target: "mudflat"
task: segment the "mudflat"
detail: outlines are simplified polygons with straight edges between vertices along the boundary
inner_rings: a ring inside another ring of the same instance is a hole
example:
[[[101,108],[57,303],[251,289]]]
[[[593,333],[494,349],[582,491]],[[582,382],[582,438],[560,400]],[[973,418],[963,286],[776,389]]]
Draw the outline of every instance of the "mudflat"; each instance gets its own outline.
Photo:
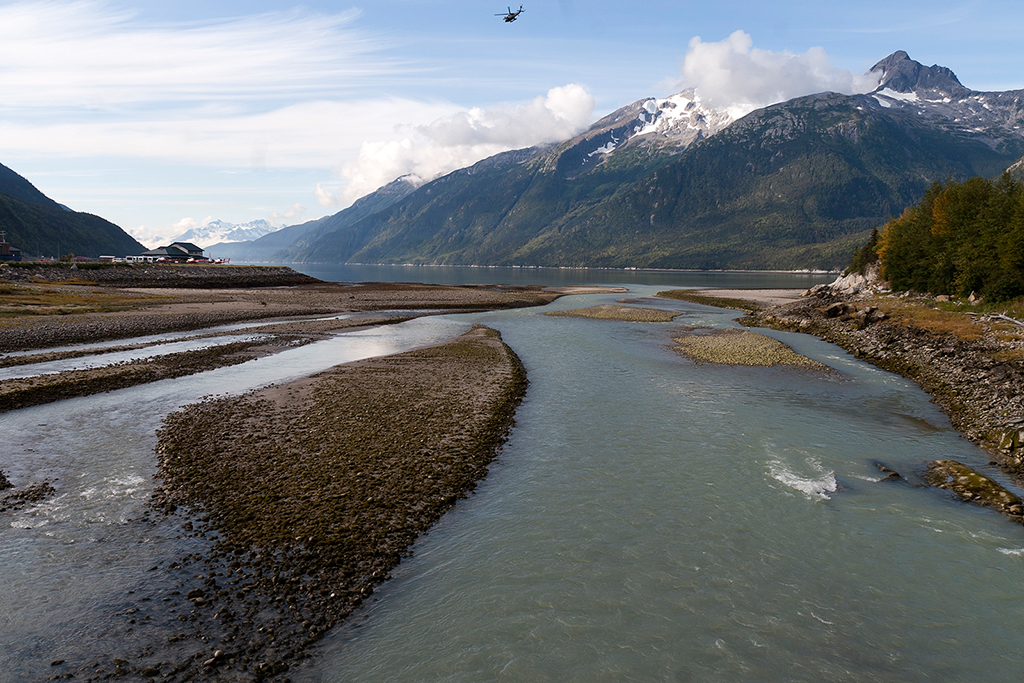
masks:
[[[246,327],[246,333],[259,338],[194,351],[158,356],[110,366],[8,380],[0,384],[0,412],[190,374],[241,362],[361,327],[398,322],[434,312],[487,310],[547,304],[562,294],[542,288],[494,285],[454,286],[401,283],[367,283],[353,284],[320,282],[285,268],[248,267],[218,271],[215,267],[151,266],[141,269],[112,269],[119,279],[86,280],[108,270],[84,270],[69,279],[69,269],[0,269],[0,368],[90,356],[103,352],[159,346],[161,339],[138,343],[133,338],[195,330],[194,340],[230,334],[209,329],[220,325],[263,322]],[[76,345],[124,339],[124,344],[84,350]],[[264,287],[231,287],[233,273],[241,283],[261,282]],[[217,277],[199,277],[211,270]]]

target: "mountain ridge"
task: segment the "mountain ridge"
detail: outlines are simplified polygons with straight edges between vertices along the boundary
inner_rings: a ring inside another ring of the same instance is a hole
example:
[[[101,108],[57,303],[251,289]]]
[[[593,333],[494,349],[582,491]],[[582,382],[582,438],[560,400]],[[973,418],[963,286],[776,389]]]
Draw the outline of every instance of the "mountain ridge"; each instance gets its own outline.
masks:
[[[275,260],[294,263],[321,262],[762,269],[842,268],[870,230],[918,199],[933,181],[972,175],[997,175],[1024,155],[1022,92],[984,93],[965,88],[948,67],[924,67],[899,50],[876,63],[879,85],[867,94],[819,93],[762,108],[736,120],[705,106],[694,91],[685,91],[664,99],[646,98],[616,110],[573,138],[558,144],[503,153],[409,190],[401,198],[388,197],[362,213],[343,212],[324,219],[295,244],[275,254]]]

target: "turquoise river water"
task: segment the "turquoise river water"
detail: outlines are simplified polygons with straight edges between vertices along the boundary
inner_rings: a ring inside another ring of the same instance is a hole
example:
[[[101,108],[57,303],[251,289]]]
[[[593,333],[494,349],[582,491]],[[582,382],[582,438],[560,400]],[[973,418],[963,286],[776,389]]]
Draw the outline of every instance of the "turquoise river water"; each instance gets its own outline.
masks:
[[[279,359],[0,415],[4,446],[0,467],[15,481],[50,478],[59,495],[38,507],[5,517],[0,539],[0,636],[0,680],[27,680],[39,661],[111,647],[104,624],[126,590],[145,585],[149,565],[183,548],[167,528],[133,524],[152,488],[154,431],[163,415],[208,393],[245,391],[362,355],[390,352],[437,340],[479,322],[497,328],[526,364],[531,384],[507,443],[483,483],[425,536],[368,603],[288,676],[301,681],[1019,681],[1024,649],[1024,529],[986,510],[953,502],[945,492],[912,485],[925,460],[950,457],[972,464],[1020,491],[988,464],[989,456],[957,435],[942,414],[914,384],[851,358],[839,348],[805,335],[763,331],[831,367],[833,372],[696,365],[672,351],[670,331],[682,325],[735,326],[736,312],[668,300],[643,303],[680,312],[675,322],[651,324],[546,317],[545,311],[652,296],[664,282],[630,285],[631,294],[568,296],[544,308],[431,318],[290,350]],[[908,483],[883,481],[876,460],[906,475]]]

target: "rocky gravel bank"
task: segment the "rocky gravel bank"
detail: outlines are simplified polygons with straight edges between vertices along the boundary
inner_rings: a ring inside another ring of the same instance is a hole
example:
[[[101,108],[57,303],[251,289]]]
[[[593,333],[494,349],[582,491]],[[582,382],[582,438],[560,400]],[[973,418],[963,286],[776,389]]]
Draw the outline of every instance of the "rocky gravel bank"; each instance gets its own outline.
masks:
[[[497,309],[544,305],[562,294],[539,287],[499,286],[455,286],[389,283],[344,284],[315,281],[311,284],[291,286],[249,288],[233,285],[220,289],[183,289],[167,287],[146,290],[152,298],[142,298],[128,310],[74,314],[24,315],[0,319],[0,353],[118,339],[186,330],[197,330],[234,322],[396,310],[419,311],[439,310],[462,311]],[[93,287],[79,285],[63,285],[59,288],[87,297]],[[104,287],[104,291],[135,291]]]
[[[283,266],[261,266],[142,264],[105,264],[97,263],[83,264],[35,263],[31,262],[16,266],[7,264],[0,268],[0,279],[16,282],[26,282],[36,280],[51,282],[91,282],[102,286],[123,287],[232,288],[243,288],[289,286],[316,283],[321,281]]]
[[[796,352],[789,346],[777,340],[748,330],[718,329],[688,327],[673,331],[673,339],[676,343],[673,349],[696,363],[771,367],[778,366],[802,367],[819,371],[829,371],[828,367]]]
[[[966,437],[992,453],[997,463],[1018,475],[1024,475],[1024,361],[1024,344],[1019,335],[1000,330],[1001,321],[978,318],[976,323],[984,332],[975,339],[966,339],[952,333],[938,333],[904,320],[894,320],[886,315],[872,293],[847,294],[828,287],[819,287],[813,294],[793,303],[754,312],[741,321],[746,324],[813,334],[838,345],[861,359],[910,379],[919,384],[946,413],[954,427]],[[920,297],[914,304],[925,308],[935,305],[934,299]]]

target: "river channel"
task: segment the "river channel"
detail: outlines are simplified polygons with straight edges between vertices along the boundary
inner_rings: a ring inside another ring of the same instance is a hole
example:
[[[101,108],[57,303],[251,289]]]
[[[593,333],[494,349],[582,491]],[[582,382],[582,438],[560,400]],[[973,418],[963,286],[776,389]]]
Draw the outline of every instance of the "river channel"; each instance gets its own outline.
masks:
[[[630,285],[631,293],[568,296],[544,308],[436,317],[338,337],[257,361],[197,375],[0,415],[4,447],[0,465],[13,481],[53,480],[57,496],[6,518],[0,536],[0,638],[0,680],[34,680],[52,659],[108,650],[125,634],[107,628],[129,591],[151,590],[149,567],[199,542],[182,538],[144,512],[155,474],[154,433],[164,415],[207,394],[234,393],[290,379],[339,362],[432,342],[479,322],[497,329],[525,363],[531,383],[509,440],[482,484],[423,538],[371,600],[288,675],[294,681],[1011,681],[1020,676],[1024,631],[1017,626],[1024,604],[1024,529],[991,512],[952,502],[945,492],[912,485],[924,460],[954,457],[1009,483],[988,465],[988,455],[960,437],[918,387],[807,335],[765,331],[834,371],[695,365],[669,349],[671,330],[683,325],[735,327],[736,312],[665,299],[643,303],[681,312],[674,323],[637,323],[545,316],[543,312],[652,296],[665,282]],[[908,483],[883,481],[876,460],[906,475]],[[736,286],[724,276],[704,286]]]

